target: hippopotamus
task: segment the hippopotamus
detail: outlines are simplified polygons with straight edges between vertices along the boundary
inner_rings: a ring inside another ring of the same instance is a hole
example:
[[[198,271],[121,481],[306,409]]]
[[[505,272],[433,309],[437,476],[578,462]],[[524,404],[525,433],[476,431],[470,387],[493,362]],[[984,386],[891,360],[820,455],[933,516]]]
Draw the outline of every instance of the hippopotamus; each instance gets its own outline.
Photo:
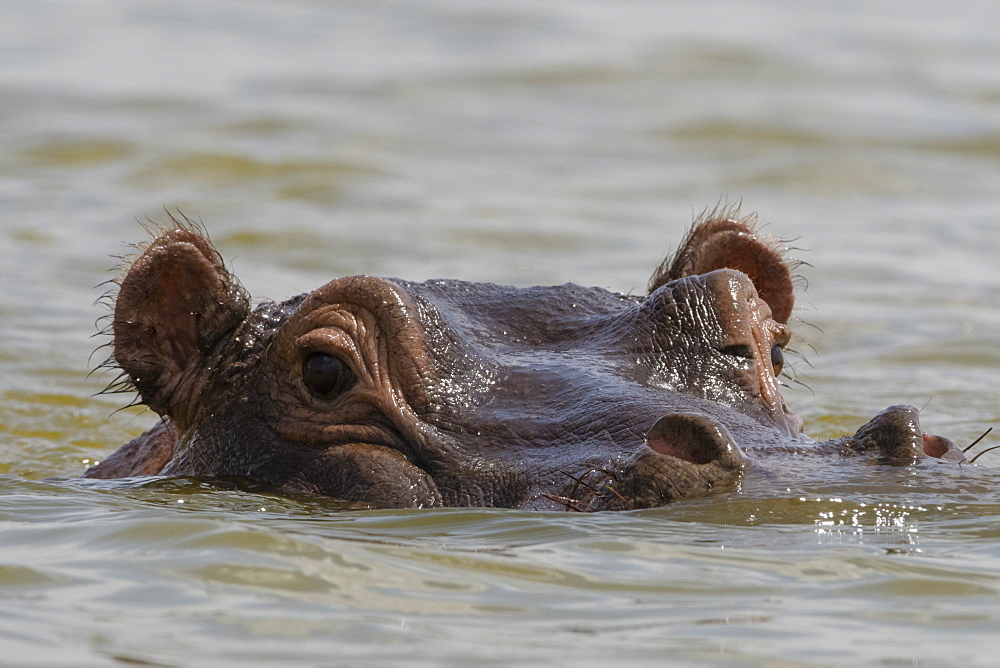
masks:
[[[122,372],[114,388],[131,390],[161,418],[154,426],[84,473],[86,477],[191,476],[249,480],[286,494],[313,493],[377,507],[481,506],[592,511],[648,508],[732,488],[754,462],[780,451],[798,456],[867,457],[895,464],[933,458],[964,462],[963,452],[948,439],[924,433],[914,406],[889,406],[852,435],[819,444],[802,433],[803,422],[787,407],[779,387],[793,314],[795,265],[781,241],[762,232],[753,218],[712,211],[698,218],[678,247],[654,272],[645,295],[633,295],[577,285],[519,287],[452,280],[418,282],[361,275],[338,278],[286,301],[253,303],[199,226],[184,218],[157,229],[119,278],[108,332],[113,336],[110,364]]]

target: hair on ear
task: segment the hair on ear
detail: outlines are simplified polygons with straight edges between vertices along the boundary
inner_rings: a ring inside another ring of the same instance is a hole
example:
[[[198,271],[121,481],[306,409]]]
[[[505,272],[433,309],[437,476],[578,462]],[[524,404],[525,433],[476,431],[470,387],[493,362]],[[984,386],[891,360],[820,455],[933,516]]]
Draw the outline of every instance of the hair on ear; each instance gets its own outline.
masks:
[[[162,415],[169,415],[181,424],[186,418],[187,407],[194,404],[200,391],[199,379],[214,348],[249,315],[249,297],[236,279],[225,267],[221,258],[199,227],[186,218],[182,222],[171,216],[174,228],[160,231],[158,236],[145,246],[120,280],[110,329],[113,335],[113,361],[127,376],[127,383],[137,390],[143,403]]]
[[[697,275],[724,268],[737,269],[751,278],[760,296],[770,307],[775,320],[787,324],[794,305],[793,277],[792,272],[799,263],[785,260],[786,250],[780,240],[760,232],[754,214],[741,217],[738,205],[720,207],[707,211],[697,218],[676,252],[664,260],[654,273],[649,284],[650,293],[669,282],[690,275]]]

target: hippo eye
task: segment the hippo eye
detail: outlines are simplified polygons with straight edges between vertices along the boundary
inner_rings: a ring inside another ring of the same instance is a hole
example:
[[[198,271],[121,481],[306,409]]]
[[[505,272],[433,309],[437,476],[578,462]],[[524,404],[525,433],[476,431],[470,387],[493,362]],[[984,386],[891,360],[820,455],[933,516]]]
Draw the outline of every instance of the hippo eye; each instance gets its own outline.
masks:
[[[343,362],[336,357],[326,353],[314,353],[307,358],[303,364],[303,380],[305,384],[313,394],[322,399],[330,399],[350,389],[356,381],[356,377],[351,369]]]
[[[753,359],[754,356],[753,351],[749,345],[741,344],[735,344],[733,345],[727,346],[721,349],[721,352],[726,355],[746,359]]]
[[[784,359],[782,348],[779,344],[772,347],[770,354],[771,361],[775,376],[779,375],[783,369]]]

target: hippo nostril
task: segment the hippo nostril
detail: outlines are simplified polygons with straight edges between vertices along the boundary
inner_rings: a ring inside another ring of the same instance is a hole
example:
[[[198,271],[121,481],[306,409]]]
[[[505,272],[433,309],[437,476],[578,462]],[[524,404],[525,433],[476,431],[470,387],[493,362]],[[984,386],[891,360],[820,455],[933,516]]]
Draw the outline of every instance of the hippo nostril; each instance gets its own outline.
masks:
[[[731,453],[739,452],[734,440],[726,428],[706,415],[695,413],[673,413],[661,417],[653,426],[647,436],[646,442],[651,449],[660,454],[667,455],[699,465],[714,462]]]
[[[925,454],[931,457],[939,458],[948,451],[947,445],[942,438],[924,433],[922,438],[923,442],[923,449]]]
[[[919,410],[910,405],[894,405],[884,410],[860,428],[850,440],[850,447],[857,452],[876,451],[881,456],[890,460],[908,461],[923,454],[923,433],[919,425]]]
[[[963,462],[967,461],[963,451],[954,443],[950,440],[940,436],[924,433],[922,436],[923,453],[930,457],[957,462]]]

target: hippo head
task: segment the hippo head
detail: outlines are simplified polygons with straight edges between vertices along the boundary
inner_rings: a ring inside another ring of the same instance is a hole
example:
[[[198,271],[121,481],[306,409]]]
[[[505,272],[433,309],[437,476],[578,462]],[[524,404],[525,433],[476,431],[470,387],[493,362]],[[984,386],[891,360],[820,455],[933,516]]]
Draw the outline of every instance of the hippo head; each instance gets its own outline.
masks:
[[[754,457],[775,449],[808,450],[822,448],[800,434],[801,420],[785,406],[778,383],[794,300],[790,268],[777,242],[760,234],[749,220],[709,215],[694,225],[676,253],[655,272],[645,297],[574,285],[522,288],[448,280],[419,283],[363,276],[336,279],[305,295],[254,306],[201,231],[189,222],[178,223],[147,244],[121,280],[113,316],[113,364],[122,370],[124,384],[163,419],[153,428],[86,473],[91,477],[159,475],[239,476],[279,487],[286,492],[306,491],[383,507],[491,506],[590,510],[655,506],[731,484]],[[946,439],[924,435],[911,407],[893,407],[850,437],[826,445],[844,454],[874,451],[887,458],[954,455],[956,448]]]

